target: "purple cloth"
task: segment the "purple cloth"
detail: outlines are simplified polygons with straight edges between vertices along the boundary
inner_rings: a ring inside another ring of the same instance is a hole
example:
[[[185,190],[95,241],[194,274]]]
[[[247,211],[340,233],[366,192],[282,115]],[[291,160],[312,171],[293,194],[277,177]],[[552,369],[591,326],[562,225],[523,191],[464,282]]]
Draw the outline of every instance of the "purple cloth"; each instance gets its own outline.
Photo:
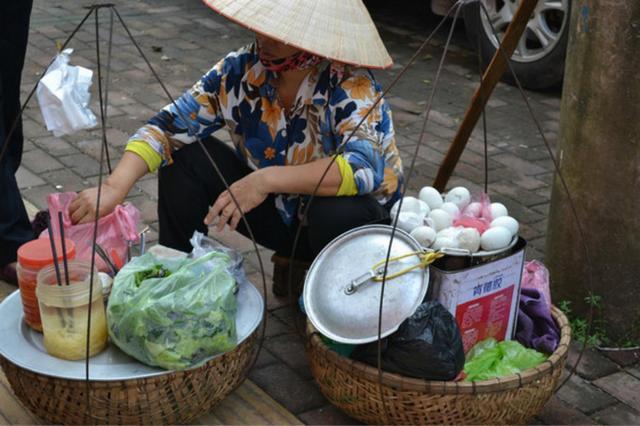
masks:
[[[536,289],[526,288],[521,289],[519,306],[516,339],[526,347],[532,348],[540,352],[551,354],[556,348],[558,344],[560,335],[557,325],[551,316],[550,308],[545,302],[541,292]]]

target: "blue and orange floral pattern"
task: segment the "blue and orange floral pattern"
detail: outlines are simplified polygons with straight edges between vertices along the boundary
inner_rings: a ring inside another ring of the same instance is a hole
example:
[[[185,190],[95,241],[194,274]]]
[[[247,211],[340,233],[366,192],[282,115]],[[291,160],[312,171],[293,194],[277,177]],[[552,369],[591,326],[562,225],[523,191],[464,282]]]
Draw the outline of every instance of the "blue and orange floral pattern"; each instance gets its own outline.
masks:
[[[374,107],[375,101],[382,91],[366,69],[354,68],[325,60],[316,66],[302,83],[291,110],[287,113],[279,101],[273,83],[274,74],[262,66],[253,44],[228,54],[173,104],[168,105],[132,136],[131,140],[147,142],[163,159],[162,165],[170,164],[172,152],[182,146],[207,137],[217,130],[226,127],[229,131],[239,156],[247,161],[250,167],[259,168],[277,165],[297,165],[338,154],[342,155],[351,167],[359,194],[372,194],[384,205],[393,203],[400,194],[403,176],[401,159],[395,141],[391,112],[387,103],[383,100]],[[292,223],[300,198],[294,194],[281,194],[276,199],[276,205],[286,223]],[[356,130],[358,125],[373,107],[372,112]]]

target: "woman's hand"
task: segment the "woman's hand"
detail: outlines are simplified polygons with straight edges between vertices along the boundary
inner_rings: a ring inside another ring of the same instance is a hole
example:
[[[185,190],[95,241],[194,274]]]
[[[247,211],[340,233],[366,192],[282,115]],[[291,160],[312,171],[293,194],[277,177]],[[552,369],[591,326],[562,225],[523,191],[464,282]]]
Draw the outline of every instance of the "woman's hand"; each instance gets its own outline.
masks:
[[[259,205],[266,199],[270,192],[267,186],[265,176],[264,176],[268,169],[261,169],[251,173],[243,178],[235,182],[230,186],[230,190],[233,194],[241,209],[239,211],[228,190],[221,193],[211,208],[203,222],[208,225],[217,217],[219,217],[216,227],[219,232],[224,228],[224,225],[228,223],[231,229],[235,230],[242,216],[241,211],[245,214]]]
[[[111,175],[106,180],[102,186],[99,218],[113,211],[118,204],[122,203],[129,192],[134,183],[148,171],[148,167],[145,161],[139,156],[132,152],[126,151]],[[97,197],[97,186],[81,192],[71,203],[69,209],[69,214],[74,224],[85,223],[95,220],[95,209]]]
[[[72,202],[69,207],[69,214],[73,223],[78,224],[87,223],[95,220],[97,195],[98,191],[98,187],[94,187],[80,192],[76,198]],[[99,217],[105,216],[114,210],[117,205],[123,202],[126,195],[121,190],[106,183],[103,183],[101,191]]]

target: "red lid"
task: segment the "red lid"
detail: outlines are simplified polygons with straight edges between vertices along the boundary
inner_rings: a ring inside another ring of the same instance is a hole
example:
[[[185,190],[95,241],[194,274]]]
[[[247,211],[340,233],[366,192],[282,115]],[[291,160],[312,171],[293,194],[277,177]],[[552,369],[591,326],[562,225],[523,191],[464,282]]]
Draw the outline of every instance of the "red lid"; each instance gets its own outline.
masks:
[[[40,238],[28,242],[19,247],[17,254],[19,263],[23,267],[38,269],[53,263],[53,255],[51,250],[51,246],[49,238]],[[65,238],[66,250],[66,255],[68,261],[75,257],[75,244],[71,239]],[[54,238],[56,248],[56,252],[58,256],[58,261],[62,261],[63,257],[61,240],[58,238]]]

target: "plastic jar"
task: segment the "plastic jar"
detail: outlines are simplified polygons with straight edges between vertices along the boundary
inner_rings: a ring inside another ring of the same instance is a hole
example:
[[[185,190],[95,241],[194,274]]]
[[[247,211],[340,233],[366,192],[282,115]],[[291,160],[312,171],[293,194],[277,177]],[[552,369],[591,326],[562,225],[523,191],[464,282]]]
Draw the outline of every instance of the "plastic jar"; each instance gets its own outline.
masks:
[[[107,326],[102,291],[102,286],[96,270],[93,275],[93,287],[91,304],[89,303],[90,279],[91,268],[89,263],[80,261],[73,261],[68,263],[70,285],[63,284],[66,282],[63,268],[60,269],[63,285],[58,285],[55,270],[53,265],[41,270],[38,275],[36,292],[39,302],[44,338],[44,345],[48,353],[53,356],[69,360],[85,359],[87,336],[87,325],[89,310],[91,310],[91,325],[89,343],[89,356],[93,356],[103,350],[107,343]]]
[[[50,240],[47,238],[41,238],[24,243],[18,250],[17,255],[18,259],[17,274],[23,308],[25,322],[35,330],[42,331],[41,321],[37,297],[35,292],[37,283],[37,274],[45,267],[53,265],[53,255],[51,249]],[[65,239],[66,253],[67,260],[71,260],[76,256],[75,245],[70,239]],[[62,268],[63,254],[61,240],[56,237],[55,241],[59,264]]]

